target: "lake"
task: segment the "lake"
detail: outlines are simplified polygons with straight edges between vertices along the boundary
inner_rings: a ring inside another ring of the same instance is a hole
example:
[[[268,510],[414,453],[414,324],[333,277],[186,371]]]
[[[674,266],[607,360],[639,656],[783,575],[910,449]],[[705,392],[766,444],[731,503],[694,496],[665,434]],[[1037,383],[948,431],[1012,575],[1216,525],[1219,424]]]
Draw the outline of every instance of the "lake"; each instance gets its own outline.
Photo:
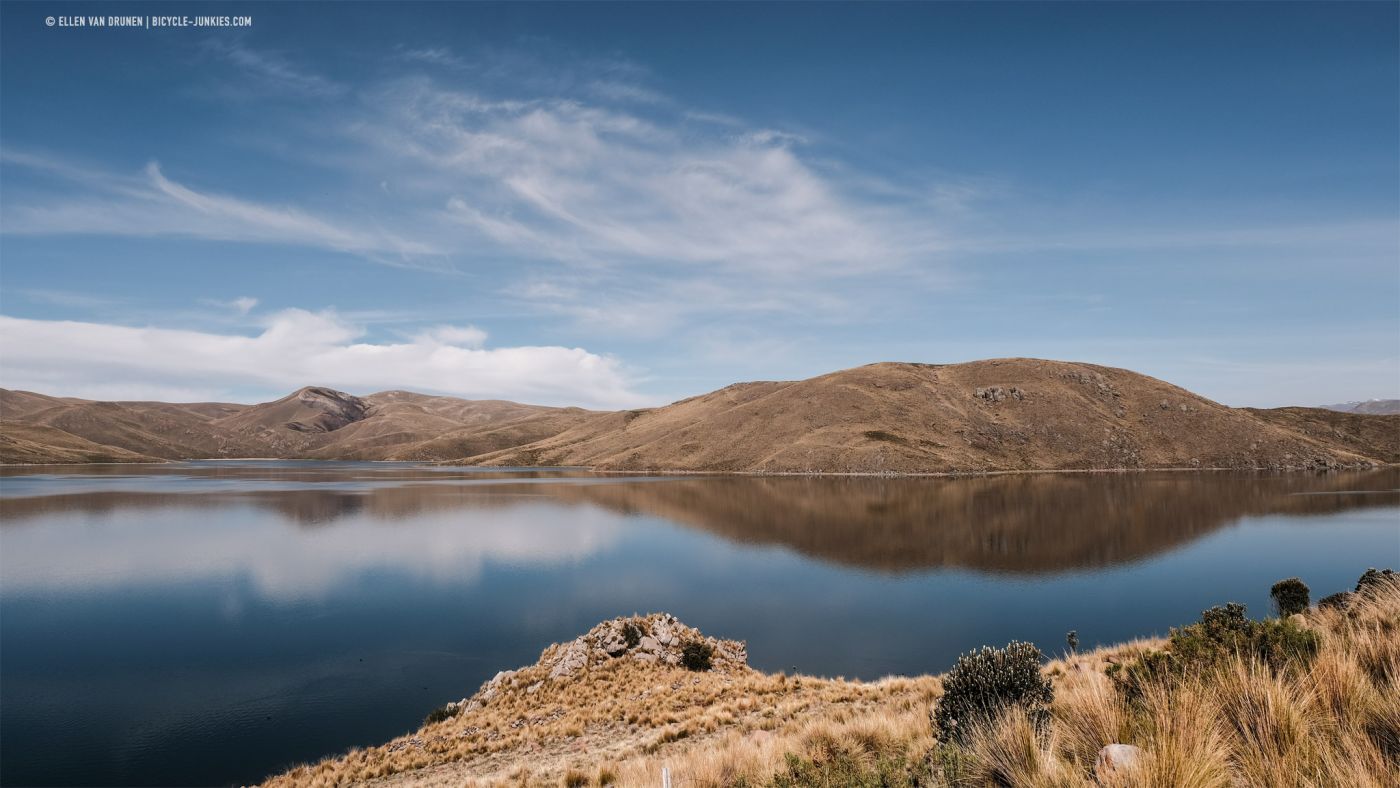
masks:
[[[533,662],[543,648],[620,614],[668,611],[708,634],[745,640],[756,668],[864,678],[946,670],[962,651],[1021,638],[1057,654],[1072,628],[1085,647],[1164,632],[1214,604],[1237,600],[1263,616],[1273,581],[1298,574],[1318,597],[1351,587],[1365,567],[1400,565],[1400,469],[1330,475],[1211,473],[1036,474],[965,478],[657,477],[598,476],[574,470],[444,468],[409,464],[241,461],[138,466],[7,467],[0,470],[0,777],[4,784],[194,785],[248,783],[300,761],[383,741],[415,728],[432,707],[467,696],[497,671]]]

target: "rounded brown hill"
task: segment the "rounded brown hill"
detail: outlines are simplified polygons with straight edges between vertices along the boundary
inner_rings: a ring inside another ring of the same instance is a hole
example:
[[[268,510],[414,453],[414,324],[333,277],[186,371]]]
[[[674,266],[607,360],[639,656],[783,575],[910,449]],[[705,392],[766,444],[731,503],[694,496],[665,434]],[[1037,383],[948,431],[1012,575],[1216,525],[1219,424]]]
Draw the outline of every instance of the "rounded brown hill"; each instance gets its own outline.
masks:
[[[1230,408],[1154,378],[1126,370],[1080,363],[1013,358],[948,365],[878,363],[800,381],[739,384],[657,409],[613,413],[534,444],[471,458],[467,462],[498,465],[575,465],[607,470],[805,473],[931,473],[1064,469],[1172,468],[1292,468],[1375,465],[1377,457],[1319,436],[1305,435],[1242,410]]]

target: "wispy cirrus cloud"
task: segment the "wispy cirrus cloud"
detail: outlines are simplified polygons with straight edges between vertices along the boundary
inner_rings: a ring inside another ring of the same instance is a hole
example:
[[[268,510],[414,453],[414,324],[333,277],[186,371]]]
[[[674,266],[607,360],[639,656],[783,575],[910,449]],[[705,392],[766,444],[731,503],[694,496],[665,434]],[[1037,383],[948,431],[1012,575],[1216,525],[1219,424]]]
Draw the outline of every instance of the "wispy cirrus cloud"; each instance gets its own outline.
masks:
[[[227,399],[231,392],[255,389],[276,395],[313,382],[361,393],[400,387],[472,398],[505,399],[538,404],[618,408],[650,403],[633,389],[633,380],[618,360],[575,347],[539,346],[486,348],[487,333],[473,326],[435,325],[402,341],[364,342],[364,329],[331,311],[288,309],[263,317],[261,331],[253,335],[72,321],[38,320],[0,316],[0,343],[6,348],[0,386],[99,398],[165,398],[174,393],[205,392],[208,398]]]
[[[241,93],[251,97],[270,94],[296,98],[335,98],[345,95],[350,90],[347,86],[310,70],[299,67],[281,53],[245,47],[240,41],[214,37],[207,39],[203,45],[204,51],[234,68],[240,77],[236,82],[222,82],[222,93]]]
[[[397,55],[401,60],[412,63],[421,63],[453,69],[464,69],[470,66],[467,60],[455,54],[447,47],[433,47],[406,48],[400,48]]]
[[[0,163],[40,170],[87,187],[82,194],[6,202],[3,215],[3,232],[18,235],[60,235],[81,234],[154,237],[179,236],[210,240],[286,244],[317,247],[364,255],[390,264],[429,266],[436,264],[430,258],[440,254],[434,246],[364,222],[357,225],[345,220],[324,218],[297,207],[197,190],[167,177],[157,162],[151,161],[140,174],[125,175],[85,168],[53,157],[7,152],[0,157]]]
[[[573,99],[494,100],[418,78],[402,81],[372,97],[379,122],[361,125],[355,132],[381,154],[439,174],[428,186],[446,195],[446,217],[487,241],[532,258],[593,265],[703,265],[760,276],[843,276],[910,265],[938,247],[936,233],[915,214],[862,200],[802,156],[800,136],[770,129],[691,129],[683,118],[646,116]]]

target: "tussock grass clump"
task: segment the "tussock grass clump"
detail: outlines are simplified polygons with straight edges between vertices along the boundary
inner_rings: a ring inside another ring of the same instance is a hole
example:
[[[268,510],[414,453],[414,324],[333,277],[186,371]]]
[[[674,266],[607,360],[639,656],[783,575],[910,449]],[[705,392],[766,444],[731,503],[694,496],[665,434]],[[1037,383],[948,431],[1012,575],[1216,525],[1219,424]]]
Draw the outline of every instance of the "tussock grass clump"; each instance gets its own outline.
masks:
[[[1390,569],[1378,570],[1374,568],[1368,568],[1359,578],[1355,588],[1355,593],[1361,593],[1373,590],[1382,590],[1389,584],[1398,578],[1396,573]]]

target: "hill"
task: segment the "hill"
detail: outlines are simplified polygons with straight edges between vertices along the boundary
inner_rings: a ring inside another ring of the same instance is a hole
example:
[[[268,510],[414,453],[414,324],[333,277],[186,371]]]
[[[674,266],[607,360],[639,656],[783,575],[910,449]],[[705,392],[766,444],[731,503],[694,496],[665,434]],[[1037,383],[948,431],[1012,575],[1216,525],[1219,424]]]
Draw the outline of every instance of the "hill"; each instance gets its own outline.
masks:
[[[0,390],[0,462],[19,463],[209,459],[249,457],[348,460],[439,460],[500,449],[548,437],[599,414],[576,408],[553,408],[498,401],[478,401],[394,391],[359,397],[322,387],[305,387],[281,399],[256,405],[210,403],[104,402],[52,397],[31,392]]]
[[[1400,415],[1386,414],[1370,414],[1359,411],[1345,413],[1316,408],[1287,407],[1264,410],[1249,409],[1250,413],[1273,424],[1284,427],[1312,438],[1390,463],[1400,463]]]
[[[1377,421],[1348,423],[1345,429],[1320,429],[1325,417],[1291,423],[1287,417],[1227,407],[1160,380],[1125,370],[1085,364],[1029,359],[998,359],[951,365],[879,363],[799,381],[739,384],[657,409],[615,413],[526,445],[464,460],[477,464],[589,466],[605,470],[797,473],[921,473],[1124,468],[1329,468],[1392,461],[1400,441],[1400,417],[1355,417]]]
[[[41,463],[81,463],[160,462],[159,458],[148,456],[111,446],[102,445],[51,427],[27,424],[3,423],[0,427],[0,455],[5,462],[30,464]]]
[[[49,461],[70,462],[71,438],[148,457],[168,459],[259,457],[298,459],[451,461],[472,465],[586,466],[605,471],[881,474],[1160,468],[1315,468],[1361,467],[1400,461],[1400,416],[1338,413],[1319,409],[1252,410],[1226,407],[1168,383],[1126,370],[1076,363],[1027,359],[996,359],[953,365],[879,363],[799,381],[742,383],[655,409],[601,412],[389,391],[361,397],[322,387],[306,387],[278,400],[251,406],[222,403],[97,402],[0,389],[0,435],[20,424],[63,433],[16,432],[0,449],[2,462],[40,462],[46,434],[55,440]]]
[[[1373,399],[1364,401],[1359,401],[1323,406],[1323,409],[1339,412],[1378,415],[1393,415],[1400,414],[1400,399]]]

